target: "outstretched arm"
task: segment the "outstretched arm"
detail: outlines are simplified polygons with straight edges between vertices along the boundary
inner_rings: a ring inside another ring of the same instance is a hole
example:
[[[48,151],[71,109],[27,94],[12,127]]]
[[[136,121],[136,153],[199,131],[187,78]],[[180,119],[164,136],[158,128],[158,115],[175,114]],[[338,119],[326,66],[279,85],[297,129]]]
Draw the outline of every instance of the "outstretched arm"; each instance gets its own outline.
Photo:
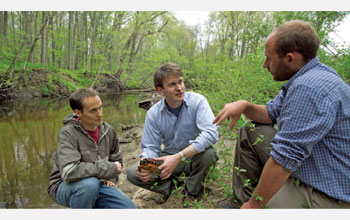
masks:
[[[266,106],[253,104],[245,100],[241,100],[225,104],[224,108],[220,111],[216,117],[213,122],[217,126],[221,124],[224,119],[231,119],[232,121],[230,125],[231,130],[233,127],[239,119],[241,115],[242,114],[243,114],[248,118],[253,121],[258,122],[264,124],[272,124],[272,121],[269,116],[268,113]]]

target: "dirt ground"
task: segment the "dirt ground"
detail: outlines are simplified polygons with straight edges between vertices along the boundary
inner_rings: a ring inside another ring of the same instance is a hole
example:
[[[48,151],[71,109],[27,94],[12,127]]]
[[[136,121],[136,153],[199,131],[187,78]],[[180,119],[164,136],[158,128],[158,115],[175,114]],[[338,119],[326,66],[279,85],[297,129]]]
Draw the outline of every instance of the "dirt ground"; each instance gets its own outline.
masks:
[[[182,195],[179,190],[177,191],[175,190],[166,203],[160,205],[155,202],[156,193],[144,189],[134,185],[129,182],[126,177],[126,170],[139,160],[139,156],[141,152],[141,147],[140,145],[143,127],[143,125],[136,125],[126,129],[118,136],[119,138],[121,150],[123,157],[124,169],[120,175],[117,187],[119,189],[128,195],[135,203],[139,208],[148,209],[159,209],[163,208],[170,209],[176,209],[183,208]],[[196,205],[190,205],[186,208],[216,208],[214,202],[218,200],[223,199],[224,193],[222,187],[217,183],[215,184],[208,184],[205,189],[206,194],[205,198],[201,202]],[[234,145],[233,141],[225,140],[225,146],[229,147],[232,149]],[[231,185],[231,176],[227,174],[226,183],[227,184]],[[224,162],[220,159],[218,160],[218,166]]]

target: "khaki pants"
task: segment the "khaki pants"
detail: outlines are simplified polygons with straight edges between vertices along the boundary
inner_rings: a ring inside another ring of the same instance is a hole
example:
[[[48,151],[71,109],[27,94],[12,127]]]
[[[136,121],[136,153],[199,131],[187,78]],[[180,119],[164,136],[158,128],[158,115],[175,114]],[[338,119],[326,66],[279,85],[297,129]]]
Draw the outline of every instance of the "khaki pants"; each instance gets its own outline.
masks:
[[[232,180],[233,191],[239,201],[243,203],[248,201],[255,187],[256,187],[264,166],[270,156],[271,147],[270,142],[275,135],[277,131],[271,126],[254,123],[254,127],[246,126],[240,129],[235,151],[234,162],[234,170]],[[290,177],[282,187],[266,205],[269,208],[350,208],[350,204],[330,197],[306,184],[300,182],[297,186],[293,177]],[[249,182],[250,186],[245,186]],[[243,171],[238,171],[243,169]]]
[[[166,194],[170,193],[170,189],[172,180],[177,178],[184,172],[186,176],[186,190],[193,195],[198,195],[202,186],[202,182],[203,182],[211,166],[216,164],[218,157],[216,150],[213,146],[209,146],[205,151],[195,155],[189,160],[180,163],[175,169],[170,177],[166,180],[162,180],[154,173],[149,182],[144,182],[140,179],[136,173],[136,169],[138,165],[138,162],[131,167],[127,170],[127,179],[133,184],[146,189],[159,193]],[[165,153],[161,153],[160,156],[170,155]]]

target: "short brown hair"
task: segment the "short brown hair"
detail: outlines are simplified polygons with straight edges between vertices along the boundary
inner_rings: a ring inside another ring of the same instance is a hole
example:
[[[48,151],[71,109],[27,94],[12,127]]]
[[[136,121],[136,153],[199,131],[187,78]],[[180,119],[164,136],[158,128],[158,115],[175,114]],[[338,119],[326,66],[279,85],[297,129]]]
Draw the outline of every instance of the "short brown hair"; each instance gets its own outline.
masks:
[[[154,84],[155,88],[159,87],[163,88],[163,80],[169,75],[173,75],[182,76],[183,74],[180,67],[178,65],[169,62],[164,64],[158,68],[157,69],[154,74]]]
[[[312,25],[308,22],[303,21],[299,20],[293,20],[285,23],[276,28],[272,33],[274,33],[276,37],[276,50],[280,57],[284,57],[287,53],[292,52],[298,52],[304,57],[304,61],[308,61],[316,56],[317,52],[320,42],[319,37],[316,31]]]
[[[92,88],[80,88],[71,94],[69,98],[70,107],[71,107],[73,111],[76,109],[82,111],[83,107],[83,106],[82,102],[84,97],[93,97],[98,96],[98,92]]]

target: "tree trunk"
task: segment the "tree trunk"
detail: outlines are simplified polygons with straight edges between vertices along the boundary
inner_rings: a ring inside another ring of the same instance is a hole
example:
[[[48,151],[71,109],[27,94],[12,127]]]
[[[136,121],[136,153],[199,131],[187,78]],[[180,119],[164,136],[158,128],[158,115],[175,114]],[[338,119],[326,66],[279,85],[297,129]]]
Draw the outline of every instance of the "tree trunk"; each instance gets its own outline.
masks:
[[[88,45],[88,31],[87,16],[87,12],[84,11],[83,13],[84,29],[84,40],[86,47],[85,46],[85,51],[82,56],[85,61],[86,72],[84,73],[88,74]]]
[[[138,35],[136,33],[133,37],[131,45],[131,48],[129,56],[129,63],[127,73],[130,75],[132,71],[132,68],[134,60],[135,53],[136,47],[136,43]],[[143,38],[143,36],[141,36],[141,41]]]
[[[46,39],[45,40],[46,45],[45,46],[45,69],[48,67],[46,66],[50,64],[49,53],[49,36],[46,26],[44,29],[45,34],[44,35]],[[47,17],[46,22],[47,24],[50,16],[51,18],[51,14],[49,11],[48,14],[46,15]]]
[[[14,45],[18,45],[16,43],[16,38],[18,37],[15,37],[16,36],[15,27],[15,16],[14,14],[16,13],[12,12],[11,11],[12,29],[13,35],[14,37],[12,38],[13,40],[13,45],[12,47],[14,51],[13,53],[16,53],[16,46]]]
[[[26,71],[27,65],[33,52],[34,51],[36,42],[40,39],[40,38],[41,35],[42,37],[41,37],[42,39],[43,37],[42,34],[43,35],[45,27],[48,22],[48,18],[46,16],[46,19],[43,24],[39,32],[33,42],[31,46],[31,48],[28,55],[27,62],[26,60],[23,70],[24,73]]]
[[[133,73],[134,60],[135,56],[140,50],[144,37],[144,35],[141,35],[141,37],[138,43],[138,45],[135,50],[136,39],[134,39],[134,41],[132,45],[131,53],[129,59],[129,66],[128,71],[127,71],[129,75]]]
[[[79,12],[75,12],[75,21],[73,37],[74,41],[73,42],[73,47],[74,55],[73,60],[74,58],[73,68],[74,70],[78,69],[79,60],[80,50],[79,42],[80,42],[79,38],[80,34],[77,34],[77,32],[80,33],[82,32],[78,32],[79,28]]]
[[[72,70],[72,34],[73,18],[73,12],[71,11],[69,11],[69,19],[68,28],[69,26],[68,31],[68,58],[67,65],[68,63],[67,68],[70,70]]]
[[[2,34],[4,34],[4,26],[3,28],[4,24],[3,20],[4,16],[4,12],[2,11],[0,11],[0,34],[4,35]]]
[[[51,32],[51,47],[52,51],[51,56],[51,62],[54,67],[56,64],[56,59],[55,52],[56,48],[55,37],[54,21],[55,17],[57,20],[57,12],[52,12],[52,13],[49,20],[49,25]]]
[[[24,11],[23,13],[22,11],[24,22],[24,30],[28,37],[27,43],[26,47],[29,48],[30,48],[32,41],[32,33],[31,22],[31,18],[30,18],[31,16],[30,12]],[[28,58],[31,60],[32,60],[32,57]]]
[[[90,49],[89,53],[88,66],[88,70],[90,71],[94,63],[95,45],[96,38],[98,33],[97,26],[96,12],[95,10],[92,14],[91,23],[91,33],[92,31],[91,42],[89,47]]]
[[[34,17],[34,33],[35,35],[38,31],[38,23],[37,19],[38,21],[39,12],[35,11],[37,12],[34,12],[35,16]],[[31,62],[34,63],[36,63],[38,60],[38,52],[34,51],[33,53]]]
[[[43,25],[41,30],[41,32],[40,30],[42,36],[41,39],[41,64],[44,65],[46,64],[46,47],[45,49],[46,45],[46,32],[45,25]],[[46,17],[46,12],[43,11],[42,14],[42,18],[43,24],[45,23],[45,20],[47,16]]]
[[[8,27],[7,29],[8,25],[8,13],[9,12],[5,11],[3,13],[3,18],[1,24],[2,22],[2,27],[1,27],[3,38],[3,47],[5,48],[7,45],[7,34],[8,30],[7,32]]]
[[[118,21],[115,21],[114,26],[116,28],[117,32],[116,47],[115,47],[117,51],[116,52],[116,58],[113,60],[116,60],[116,62],[114,66],[112,65],[111,67],[114,72],[115,68],[115,66],[119,67],[121,64],[120,60],[121,58],[121,41],[120,37],[121,33],[121,28],[123,20],[124,15],[125,17],[125,12],[115,12],[119,14],[115,14],[115,18],[118,18]],[[112,63],[112,60],[111,61]]]
[[[58,12],[56,19],[56,28],[57,26],[58,30],[62,30],[62,25],[63,27],[62,22],[63,24],[62,19],[63,15],[64,17],[65,12]],[[60,59],[57,60],[57,64],[59,68],[61,68],[65,65],[61,63],[63,62],[62,61],[64,58],[63,59],[61,55]],[[56,49],[61,51],[63,50],[62,43],[61,43],[57,45],[56,44]],[[60,31],[57,31],[57,35],[60,35]]]

